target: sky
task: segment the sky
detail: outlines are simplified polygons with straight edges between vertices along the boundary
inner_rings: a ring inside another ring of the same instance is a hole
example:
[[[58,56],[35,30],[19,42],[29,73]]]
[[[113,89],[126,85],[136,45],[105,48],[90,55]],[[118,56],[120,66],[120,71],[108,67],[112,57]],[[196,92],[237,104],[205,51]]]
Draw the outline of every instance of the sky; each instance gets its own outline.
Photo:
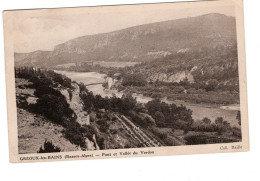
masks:
[[[138,25],[151,23],[197,16],[212,13],[220,13],[229,16],[235,16],[235,12],[232,6],[212,3],[202,3],[194,2],[192,3],[187,3],[183,4],[179,3],[142,5],[118,6],[92,7],[76,8],[54,9],[30,10],[11,11],[13,14],[13,30],[14,48],[15,52],[24,53],[39,50],[46,50],[50,51],[54,49],[55,46],[77,37],[102,33],[110,32]]]

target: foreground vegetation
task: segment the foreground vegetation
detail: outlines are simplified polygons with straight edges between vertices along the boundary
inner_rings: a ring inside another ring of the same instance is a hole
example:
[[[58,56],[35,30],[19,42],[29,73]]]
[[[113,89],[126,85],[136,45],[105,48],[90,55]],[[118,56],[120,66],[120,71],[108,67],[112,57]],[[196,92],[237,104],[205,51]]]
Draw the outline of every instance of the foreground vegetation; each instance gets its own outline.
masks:
[[[83,149],[87,148],[86,147],[85,142],[86,137],[92,140],[91,130],[87,127],[83,127],[78,123],[76,121],[76,116],[72,109],[69,106],[65,97],[59,92],[58,87],[73,89],[70,79],[54,72],[55,71],[48,71],[37,69],[37,70],[27,67],[16,69],[16,77],[21,78],[28,79],[32,83],[27,87],[35,89],[34,95],[38,98],[36,104],[29,104],[25,99],[17,103],[18,107],[25,109],[33,113],[41,115],[46,117],[47,119],[56,124],[61,125],[65,128],[63,132],[64,137],[74,144],[79,146]]]
[[[109,127],[117,120],[116,115],[123,115],[134,124],[128,127],[135,127],[142,130],[147,136],[153,138],[162,145],[167,146],[173,146],[185,144],[207,144],[231,142],[236,142],[241,140],[241,132],[240,128],[233,127],[221,117],[213,121],[207,118],[200,121],[194,121],[192,117],[192,111],[184,106],[178,106],[174,104],[167,104],[157,99],[151,101],[146,104],[139,104],[131,94],[124,94],[120,99],[114,95],[110,98],[96,95],[89,91],[84,84],[73,82],[79,86],[80,92],[80,97],[84,106],[84,111],[92,115],[94,112],[95,116],[91,116],[91,125],[80,125],[77,121],[77,116],[74,111],[70,108],[65,96],[59,91],[62,89],[67,89],[71,99],[74,88],[70,79],[53,71],[40,69],[36,69],[29,67],[20,67],[15,70],[17,78],[21,78],[29,80],[32,83],[23,88],[31,88],[35,89],[34,95],[38,98],[35,104],[29,104],[25,98],[18,101],[17,106],[33,113],[41,115],[45,117],[53,123],[60,125],[64,127],[63,136],[72,143],[81,147],[83,150],[86,149],[86,138],[95,143],[93,135],[96,135],[97,143],[101,149],[107,149],[107,135],[120,134],[118,130],[113,130]],[[123,147],[141,147],[144,145],[139,145],[135,143]],[[238,112],[237,120],[241,121],[239,116]],[[134,83],[136,79],[130,79]]]

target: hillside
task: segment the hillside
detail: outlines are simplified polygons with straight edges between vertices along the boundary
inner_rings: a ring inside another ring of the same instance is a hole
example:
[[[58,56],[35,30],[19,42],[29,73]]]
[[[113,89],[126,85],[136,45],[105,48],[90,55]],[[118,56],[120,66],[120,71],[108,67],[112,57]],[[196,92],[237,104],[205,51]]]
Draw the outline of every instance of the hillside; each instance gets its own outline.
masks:
[[[206,48],[213,49],[220,47],[225,48],[231,47],[236,44],[235,18],[226,16],[221,14],[209,14],[201,16],[188,18],[155,23],[136,26],[108,33],[94,35],[90,35],[77,38],[56,46],[52,52],[40,51],[25,54],[15,53],[15,61],[16,65],[28,65],[32,64],[38,66],[44,66],[46,67],[59,64],[72,63],[79,61],[142,61],[140,62],[161,58],[170,57],[178,53],[183,53],[195,51],[202,51]]]
[[[32,66],[37,66],[42,65],[40,66],[45,66],[47,67],[51,58],[52,52],[50,51],[39,51],[41,50],[33,52],[27,53],[14,53],[14,56],[15,64],[21,66],[21,65]]]
[[[32,84],[25,79],[16,78],[16,96],[18,105],[17,112],[18,136],[18,145],[20,154],[29,153],[36,153],[42,145],[46,139],[55,142],[55,145],[59,147],[63,151],[78,151],[81,149],[70,142],[61,135],[64,129],[61,125],[51,123],[46,117],[31,112],[26,109],[19,107],[20,103],[22,103],[27,96],[28,103],[31,104],[36,103],[37,99],[34,95],[35,89],[29,88],[25,88]]]
[[[83,83],[79,83],[72,81],[67,77],[51,70],[37,69],[30,67],[15,68],[16,78],[16,97],[18,117],[18,129],[19,153],[35,153],[41,150],[42,146],[47,141],[53,143],[55,147],[59,148],[58,151],[94,150],[115,149],[149,147],[174,146],[196,144],[206,144],[238,142],[241,138],[240,126],[234,126],[224,117],[219,117],[211,121],[208,117],[201,120],[194,120],[192,116],[193,112],[184,105],[168,104],[157,99],[148,102],[144,104],[139,104],[136,99],[130,94],[125,94],[120,98],[114,96],[109,98],[96,95],[89,91]]]

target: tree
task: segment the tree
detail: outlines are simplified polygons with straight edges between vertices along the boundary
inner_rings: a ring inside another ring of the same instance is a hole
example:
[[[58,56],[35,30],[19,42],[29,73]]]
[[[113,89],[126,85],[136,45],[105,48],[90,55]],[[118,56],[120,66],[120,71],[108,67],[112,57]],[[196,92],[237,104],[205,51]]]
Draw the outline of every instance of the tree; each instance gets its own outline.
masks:
[[[175,120],[181,120],[186,122],[190,124],[194,123],[193,122],[192,114],[192,110],[188,109],[187,108],[187,107],[183,105],[177,106],[174,104],[172,104],[171,107],[171,117]]]
[[[100,95],[96,95],[95,98],[95,100],[94,105],[96,109],[104,109],[106,105],[104,98]]]
[[[40,85],[39,87],[38,85],[34,93],[35,96],[40,97],[44,95],[53,95],[58,97],[62,97],[63,96],[59,91],[54,89],[47,85]]]
[[[54,95],[51,95],[45,94],[38,99],[36,104],[32,104],[30,108],[32,112],[35,112],[45,116],[47,118],[53,122],[60,124],[62,124],[65,119],[72,119],[75,113],[74,112],[69,106],[64,96],[59,97]]]
[[[218,84],[218,81],[214,79],[210,79],[207,83],[207,84],[205,88],[207,92],[209,91],[213,91],[217,88]]]
[[[215,124],[218,125],[222,125],[224,120],[223,121],[223,117],[217,117],[215,120]]]
[[[56,152],[60,152],[61,150],[60,148],[53,145],[52,141],[49,142],[49,140],[48,142],[46,138],[43,146],[43,147],[41,146],[38,152],[37,150],[37,153],[49,153]]]
[[[96,122],[98,123],[100,127],[100,131],[102,132],[106,132],[110,129],[109,128],[108,120],[104,118],[100,118],[102,119]]]
[[[217,117],[215,121],[216,127],[217,130],[216,130],[220,136],[225,130],[224,123],[225,122],[223,118],[224,117],[218,117],[218,119]]]
[[[161,106],[161,111],[165,116],[166,117],[170,115],[170,109],[168,104],[164,102],[162,102],[160,108]]]
[[[78,85],[79,86],[80,92],[87,92],[87,87],[86,89],[85,83],[84,85],[81,81]]]
[[[135,99],[132,95],[133,94],[124,94],[121,99],[122,99],[122,110],[123,112],[127,112],[135,108],[135,107],[137,103],[136,97]]]
[[[125,86],[145,86],[147,83],[146,78],[145,80],[144,75],[140,74],[136,73],[138,74],[125,74],[123,80],[122,85]]]
[[[181,81],[180,80],[179,85],[184,86],[182,87],[189,88],[190,87],[190,83],[187,77],[186,77]]]
[[[83,102],[84,106],[83,110],[84,108],[84,112],[85,111],[89,113],[91,112],[92,108],[94,105],[95,101],[95,97],[93,93],[94,92],[81,92],[79,96],[80,96],[80,97]]]
[[[211,124],[211,120],[209,118],[205,117],[205,119],[204,117],[202,121],[206,124]]]
[[[155,100],[150,101],[146,104],[146,108],[147,108],[149,113],[152,115],[154,115],[156,111],[160,111],[161,112],[160,100],[159,99],[155,99]]]
[[[156,123],[159,127],[163,127],[165,123],[165,118],[163,113],[158,111],[156,111],[154,116]]]

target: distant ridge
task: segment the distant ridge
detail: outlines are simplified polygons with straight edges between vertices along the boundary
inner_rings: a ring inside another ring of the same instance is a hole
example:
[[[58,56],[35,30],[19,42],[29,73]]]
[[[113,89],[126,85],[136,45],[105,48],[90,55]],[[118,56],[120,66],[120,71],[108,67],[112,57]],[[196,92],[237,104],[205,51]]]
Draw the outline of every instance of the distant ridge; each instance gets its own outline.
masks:
[[[236,25],[234,17],[228,16],[221,14],[213,13],[195,17],[173,20],[135,26],[124,29],[106,33],[84,36],[76,38],[55,46],[54,51],[37,51],[29,53],[15,53],[15,65],[31,65],[48,67],[54,65],[68,63],[73,63],[79,61],[147,61],[185,51],[195,51],[204,49],[204,47],[210,48],[223,47],[223,48],[233,46],[236,42]]]

